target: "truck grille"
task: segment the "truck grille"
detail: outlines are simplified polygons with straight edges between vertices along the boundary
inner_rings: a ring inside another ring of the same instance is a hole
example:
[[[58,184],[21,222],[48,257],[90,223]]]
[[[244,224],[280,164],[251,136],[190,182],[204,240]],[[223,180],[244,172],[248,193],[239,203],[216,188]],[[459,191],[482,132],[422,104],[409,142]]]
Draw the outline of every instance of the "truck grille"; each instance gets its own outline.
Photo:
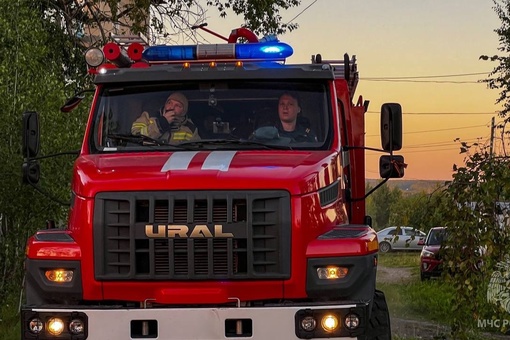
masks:
[[[199,191],[195,192],[141,192],[101,193],[96,196],[94,216],[94,243],[95,275],[98,280],[171,280],[245,279],[284,279],[290,277],[290,195],[284,191]]]

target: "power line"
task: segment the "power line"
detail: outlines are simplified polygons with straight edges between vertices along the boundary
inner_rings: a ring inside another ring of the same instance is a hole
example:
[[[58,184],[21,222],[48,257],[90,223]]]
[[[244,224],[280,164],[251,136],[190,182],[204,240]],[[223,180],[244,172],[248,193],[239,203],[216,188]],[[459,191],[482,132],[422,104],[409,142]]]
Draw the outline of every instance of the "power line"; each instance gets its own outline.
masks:
[[[393,77],[389,76],[379,77],[367,77],[361,79],[368,80],[387,80],[394,79],[392,80],[403,79],[414,79],[435,78],[440,78],[459,77],[463,76],[482,75],[487,75],[491,72],[479,72],[475,73],[464,73],[460,74],[440,75],[435,75],[413,76],[399,76]]]
[[[495,111],[493,112],[404,112],[401,114],[406,115],[494,115],[499,113]],[[375,113],[379,114],[381,112],[377,111],[367,111],[367,113]]]
[[[472,126],[458,127],[443,129],[429,130],[415,131],[403,133],[406,134],[422,133],[429,132],[448,131],[461,129],[474,128],[485,127],[488,125],[478,125],[476,126]]]
[[[402,134],[408,134],[425,133],[432,132],[447,131],[463,129],[472,128],[487,127],[487,125],[479,125],[475,126],[472,126],[458,127],[442,129],[428,130],[417,131],[405,132]],[[366,135],[366,137],[377,137],[380,135]]]
[[[427,83],[448,84],[483,84],[479,81],[443,81],[435,80],[437,81],[431,80],[415,80],[393,79],[374,79],[360,78],[360,80],[367,81],[389,82],[411,83]]]
[[[288,22],[285,24],[287,25],[289,24],[297,18],[307,10],[314,4],[319,0],[314,0],[312,3],[305,8],[293,18]]]
[[[453,144],[457,144],[460,142],[458,141],[453,140],[449,141],[433,142],[429,143],[417,144],[405,145],[406,150],[407,149],[411,148],[420,148],[433,147],[452,146]],[[465,140],[462,140],[462,142],[474,143],[478,142],[484,138],[482,137],[476,137],[478,138],[473,138]]]

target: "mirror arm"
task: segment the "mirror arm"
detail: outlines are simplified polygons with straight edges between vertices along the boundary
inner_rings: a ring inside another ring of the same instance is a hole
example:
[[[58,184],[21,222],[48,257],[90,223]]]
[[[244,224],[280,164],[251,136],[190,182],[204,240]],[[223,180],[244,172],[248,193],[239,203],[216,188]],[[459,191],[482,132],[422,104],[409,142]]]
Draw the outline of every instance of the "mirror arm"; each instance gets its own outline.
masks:
[[[28,184],[30,185],[37,191],[43,195],[60,204],[68,207],[70,206],[70,202],[66,202],[61,200],[55,196],[44,190],[36,184],[32,183],[29,179]]]
[[[79,155],[80,151],[81,150],[74,150],[72,151],[64,152],[53,154],[48,155],[44,156],[32,157],[26,160],[39,160],[43,159],[56,157],[64,155]]]
[[[373,151],[387,153],[389,152],[382,149],[373,148],[369,147],[359,146],[350,146],[346,145],[341,148],[345,151],[347,151],[351,149],[360,149]]]
[[[367,193],[362,197],[358,198],[352,198],[349,200],[353,202],[357,201],[364,200],[376,190],[381,186],[386,183],[389,179],[390,178],[385,178]]]

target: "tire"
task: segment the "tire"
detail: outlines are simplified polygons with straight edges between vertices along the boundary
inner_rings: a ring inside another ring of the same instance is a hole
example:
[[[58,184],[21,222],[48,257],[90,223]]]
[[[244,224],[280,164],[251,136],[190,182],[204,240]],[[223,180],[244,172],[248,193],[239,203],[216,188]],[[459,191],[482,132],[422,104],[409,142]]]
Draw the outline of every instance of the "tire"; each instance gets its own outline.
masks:
[[[382,253],[386,253],[391,251],[391,245],[387,242],[381,242],[379,245],[379,251]]]
[[[391,340],[391,329],[389,312],[385,297],[383,291],[375,290],[370,317],[367,328],[365,340]]]
[[[427,275],[422,272],[420,272],[420,277],[421,281],[425,281],[430,280],[430,276]]]

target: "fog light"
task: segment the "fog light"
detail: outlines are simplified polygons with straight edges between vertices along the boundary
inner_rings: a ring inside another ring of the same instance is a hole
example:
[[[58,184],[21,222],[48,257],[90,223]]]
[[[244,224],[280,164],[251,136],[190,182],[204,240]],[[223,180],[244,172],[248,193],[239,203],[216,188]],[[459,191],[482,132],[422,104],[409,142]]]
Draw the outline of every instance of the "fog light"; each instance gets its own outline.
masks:
[[[85,333],[84,332],[84,323],[82,320],[78,319],[74,319],[70,322],[69,327],[69,329],[71,333],[76,335]]]
[[[321,279],[338,279],[343,278],[347,275],[348,271],[348,268],[335,266],[330,266],[326,267],[321,267],[317,268],[317,274],[320,280]]]
[[[317,322],[316,321],[312,316],[308,316],[304,318],[303,318],[301,322],[301,327],[306,331],[313,331],[316,327]]]
[[[348,314],[345,318],[345,323],[346,327],[350,330],[352,330],[356,329],[359,325],[359,318],[357,315],[353,314]]]
[[[336,330],[339,324],[338,321],[337,317],[333,315],[325,315],[322,319],[321,324],[323,329],[327,332],[332,332]]]
[[[35,334],[39,334],[42,330],[43,329],[43,325],[42,321],[38,318],[33,318],[35,319],[31,319],[28,326],[30,331],[31,332]]]
[[[56,336],[61,335],[64,329],[64,322],[59,318],[51,318],[48,322],[48,332],[52,335]]]
[[[49,281],[59,283],[64,283],[71,282],[73,278],[73,271],[71,270],[57,269],[53,269],[45,271],[45,276]]]

